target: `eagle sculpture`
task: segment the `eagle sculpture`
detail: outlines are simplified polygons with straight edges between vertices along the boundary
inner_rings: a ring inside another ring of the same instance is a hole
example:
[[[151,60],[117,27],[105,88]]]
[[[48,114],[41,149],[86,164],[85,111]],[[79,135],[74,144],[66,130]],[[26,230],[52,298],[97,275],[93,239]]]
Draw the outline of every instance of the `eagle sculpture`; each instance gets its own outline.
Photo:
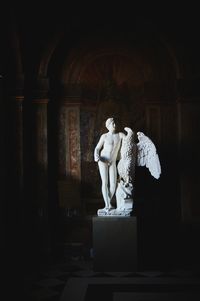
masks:
[[[123,137],[120,153],[120,158],[119,162],[117,166],[118,176],[118,182],[116,192],[116,202],[117,206],[116,210],[112,212],[112,215],[129,215],[132,213],[134,204],[133,199],[134,188],[135,166],[143,166],[147,168],[152,176],[156,179],[159,179],[161,172],[161,167],[159,157],[155,146],[151,139],[142,132],[137,132],[138,143],[134,143],[134,133],[131,128],[125,127],[124,130],[128,133]]]

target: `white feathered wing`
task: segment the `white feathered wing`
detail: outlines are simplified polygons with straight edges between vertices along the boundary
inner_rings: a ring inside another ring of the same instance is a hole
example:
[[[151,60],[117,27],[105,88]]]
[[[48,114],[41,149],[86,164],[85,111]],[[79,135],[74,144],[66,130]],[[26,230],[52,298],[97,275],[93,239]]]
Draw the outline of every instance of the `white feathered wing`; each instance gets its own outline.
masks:
[[[161,167],[159,158],[157,153],[156,148],[154,144],[151,139],[141,132],[138,132],[137,134],[139,142],[137,144],[137,165],[140,166],[144,166],[148,168],[152,176],[157,179],[160,177],[161,171]]]

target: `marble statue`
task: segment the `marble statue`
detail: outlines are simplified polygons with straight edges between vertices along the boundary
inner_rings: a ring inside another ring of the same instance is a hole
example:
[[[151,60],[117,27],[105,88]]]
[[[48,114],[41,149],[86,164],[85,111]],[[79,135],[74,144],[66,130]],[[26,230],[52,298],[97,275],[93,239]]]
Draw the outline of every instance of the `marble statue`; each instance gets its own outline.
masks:
[[[94,151],[94,159],[98,164],[100,174],[102,182],[102,193],[105,205],[105,207],[97,211],[98,216],[129,216],[132,214],[134,205],[133,197],[134,193],[135,169],[135,165],[144,166],[148,168],[152,176],[157,179],[160,177],[161,169],[159,158],[154,144],[151,139],[141,132],[137,132],[138,143],[134,143],[134,133],[131,128],[125,127],[124,129],[127,134],[120,132],[116,132],[116,126],[113,118],[108,118],[105,124],[108,132],[102,135]],[[116,198],[116,208],[114,208],[111,202],[115,194]],[[119,158],[119,164],[116,163]]]
[[[98,213],[102,212],[106,214],[106,213],[112,209],[114,209],[111,203],[111,201],[114,195],[116,190],[117,178],[117,170],[116,163],[118,154],[121,146],[121,142],[125,134],[121,132],[117,133],[116,130],[116,126],[113,118],[107,118],[105,125],[108,130],[109,131],[101,136],[99,141],[95,149],[94,154],[94,159],[98,164],[100,174],[102,183],[102,193],[105,205],[104,209],[99,209]]]
[[[133,209],[133,204],[134,204],[133,200],[134,178],[135,174],[136,154],[136,145],[134,142],[134,133],[131,128],[125,127],[124,130],[128,133],[123,138],[120,153],[120,159],[117,168],[119,177],[118,178],[118,182],[116,192],[116,210],[112,213],[115,215],[121,215],[125,216],[131,214]]]

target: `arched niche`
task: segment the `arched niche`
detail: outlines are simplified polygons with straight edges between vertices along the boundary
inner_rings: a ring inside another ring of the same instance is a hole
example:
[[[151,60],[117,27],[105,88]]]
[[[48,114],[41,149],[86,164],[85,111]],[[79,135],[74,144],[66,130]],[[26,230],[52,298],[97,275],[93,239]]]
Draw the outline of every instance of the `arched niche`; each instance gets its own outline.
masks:
[[[79,178],[83,186],[82,197],[89,198],[100,198],[100,188],[98,194],[96,187],[100,187],[97,167],[93,161],[93,150],[100,133],[105,130],[104,125],[105,119],[111,115],[117,118],[121,129],[129,124],[135,131],[143,130],[152,138],[164,156],[169,153],[169,162],[173,155],[170,151],[169,143],[173,143],[175,151],[177,137],[176,94],[176,79],[180,77],[179,65],[172,49],[166,41],[158,35],[152,32],[138,31],[131,34],[117,36],[108,34],[104,36],[87,35],[77,39],[71,39],[64,34],[53,52],[50,48],[48,59],[43,61],[42,70],[48,74],[51,83],[51,87],[54,92],[52,102],[57,103],[61,100],[65,100],[65,104],[75,105],[78,112],[79,128],[78,126],[79,155],[80,171]],[[168,180],[171,176],[171,172],[166,172]],[[66,147],[62,152],[63,156],[67,157],[65,151]],[[65,123],[66,128],[70,127]]]

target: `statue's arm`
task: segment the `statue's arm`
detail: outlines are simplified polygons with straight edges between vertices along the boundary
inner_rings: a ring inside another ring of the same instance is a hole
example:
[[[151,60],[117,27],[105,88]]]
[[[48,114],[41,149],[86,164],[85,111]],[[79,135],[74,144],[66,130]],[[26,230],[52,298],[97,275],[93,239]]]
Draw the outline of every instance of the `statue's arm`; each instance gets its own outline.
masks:
[[[120,145],[117,156],[117,160],[118,162],[121,158],[121,149],[123,141],[123,138],[127,137],[126,136],[124,133],[120,132],[119,133],[120,141]]]
[[[100,138],[100,139],[95,148],[94,153],[94,161],[97,162],[99,161],[100,157],[100,151],[104,144],[104,136],[106,135],[102,135]]]

